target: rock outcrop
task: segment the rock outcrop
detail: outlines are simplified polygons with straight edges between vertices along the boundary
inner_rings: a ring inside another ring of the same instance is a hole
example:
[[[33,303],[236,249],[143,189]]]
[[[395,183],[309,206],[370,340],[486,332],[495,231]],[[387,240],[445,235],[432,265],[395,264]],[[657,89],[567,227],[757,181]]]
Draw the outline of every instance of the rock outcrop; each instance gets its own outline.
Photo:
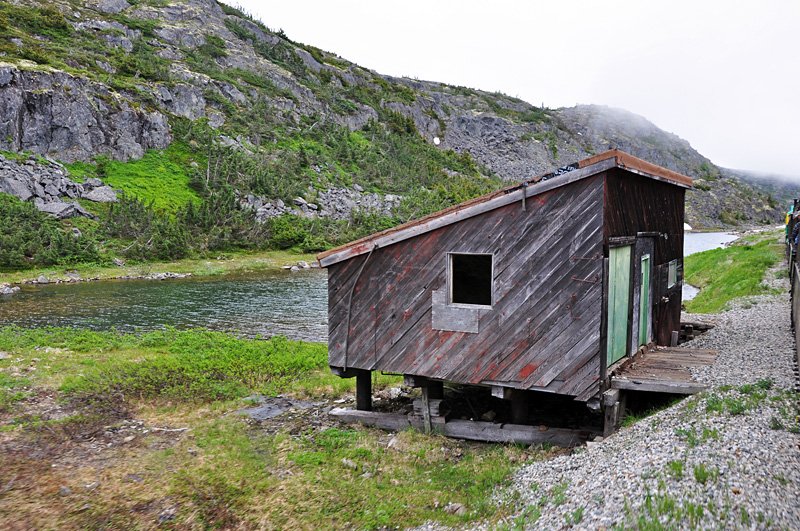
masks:
[[[167,116],[163,112],[137,109],[133,102],[112,91],[108,86],[57,70],[44,71],[22,68],[29,65],[0,65],[0,150],[21,152],[28,151],[45,156],[51,156],[68,163],[80,160],[89,160],[99,154],[108,154],[119,161],[142,157],[147,149],[167,148],[171,140]]]
[[[322,217],[338,220],[350,219],[357,213],[375,214],[383,216],[393,216],[402,199],[400,196],[391,194],[382,195],[375,193],[366,193],[357,184],[353,189],[333,187],[323,192],[317,192],[310,188],[308,197],[314,197],[310,203],[305,197],[296,197],[292,202],[291,206],[287,205],[280,199],[272,201],[265,197],[258,197],[251,195],[247,195],[241,199],[242,206],[256,210],[256,219],[260,222],[286,214],[290,214],[311,219]]]
[[[94,178],[78,183],[70,179],[66,170],[60,163],[50,160],[43,162],[33,155],[23,159],[8,159],[0,153],[0,191],[16,197],[23,201],[30,201],[40,210],[61,219],[79,216],[95,218],[75,200],[80,198],[98,202],[112,202],[117,200],[116,193],[112,188],[104,185],[101,180]]]

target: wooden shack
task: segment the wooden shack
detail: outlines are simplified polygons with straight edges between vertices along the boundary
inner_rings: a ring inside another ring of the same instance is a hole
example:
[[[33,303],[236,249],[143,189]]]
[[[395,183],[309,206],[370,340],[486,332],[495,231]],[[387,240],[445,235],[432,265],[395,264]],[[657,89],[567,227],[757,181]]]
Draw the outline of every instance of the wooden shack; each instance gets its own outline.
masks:
[[[431,389],[431,398],[441,393],[440,381],[491,386],[495,396],[513,399],[521,422],[530,391],[553,393],[596,404],[610,384],[610,373],[626,358],[649,344],[669,345],[679,330],[683,263],[684,194],[692,179],[614,149],[546,174],[320,254],[318,263],[329,270],[329,364],[335,375],[358,378],[357,408],[370,410],[370,371],[405,374],[407,382]]]

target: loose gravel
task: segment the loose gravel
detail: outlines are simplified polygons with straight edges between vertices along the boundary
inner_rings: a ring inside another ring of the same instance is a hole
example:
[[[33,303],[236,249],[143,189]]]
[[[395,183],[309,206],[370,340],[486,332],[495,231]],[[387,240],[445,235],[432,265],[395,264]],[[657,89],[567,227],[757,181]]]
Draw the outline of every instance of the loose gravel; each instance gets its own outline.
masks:
[[[695,371],[695,378],[709,385],[709,389],[646,418],[604,440],[547,461],[525,465],[515,474],[511,486],[495,494],[499,502],[510,501],[516,514],[494,524],[480,524],[472,529],[643,529],[800,530],[800,434],[791,431],[800,429],[793,371],[794,346],[791,331],[787,280],[775,279],[780,295],[752,297],[735,302],[729,311],[716,315],[686,315],[686,319],[714,323],[716,327],[685,346],[719,350],[716,364]],[[417,528],[421,531],[440,529],[430,524]]]

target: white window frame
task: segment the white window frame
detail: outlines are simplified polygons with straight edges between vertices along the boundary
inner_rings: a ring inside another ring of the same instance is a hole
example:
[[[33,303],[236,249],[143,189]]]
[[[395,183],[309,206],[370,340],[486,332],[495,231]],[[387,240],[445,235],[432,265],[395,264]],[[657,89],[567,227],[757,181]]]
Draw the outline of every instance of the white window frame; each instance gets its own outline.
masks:
[[[667,289],[671,288],[677,284],[677,259],[669,262],[668,267],[668,282]]]

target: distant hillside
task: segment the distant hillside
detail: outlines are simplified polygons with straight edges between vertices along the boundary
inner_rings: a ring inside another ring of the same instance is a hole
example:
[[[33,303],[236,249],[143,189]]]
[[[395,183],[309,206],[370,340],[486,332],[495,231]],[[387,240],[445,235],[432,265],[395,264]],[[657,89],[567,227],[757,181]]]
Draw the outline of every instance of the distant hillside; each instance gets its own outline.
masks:
[[[10,156],[23,151],[61,161],[75,182],[93,178],[173,214],[184,203],[200,210],[206,218],[186,216],[182,225],[193,229],[188,242],[232,216],[211,216],[222,208],[244,209],[237,234],[241,245],[301,245],[311,251],[434,211],[517,180],[543,173],[613,147],[696,178],[696,188],[688,194],[687,221],[699,228],[780,222],[785,197],[719,168],[682,139],[627,111],[592,105],[558,109],[541,108],[505,95],[438,83],[385,76],[326,51],[298,42],[233,8],[212,0],[81,0],[0,2],[0,149]],[[275,218],[287,214],[299,219],[286,238],[276,238]],[[109,210],[77,195],[79,203],[103,222]],[[243,234],[248,223],[267,223],[266,227]],[[36,195],[38,204],[61,199],[55,195]]]

